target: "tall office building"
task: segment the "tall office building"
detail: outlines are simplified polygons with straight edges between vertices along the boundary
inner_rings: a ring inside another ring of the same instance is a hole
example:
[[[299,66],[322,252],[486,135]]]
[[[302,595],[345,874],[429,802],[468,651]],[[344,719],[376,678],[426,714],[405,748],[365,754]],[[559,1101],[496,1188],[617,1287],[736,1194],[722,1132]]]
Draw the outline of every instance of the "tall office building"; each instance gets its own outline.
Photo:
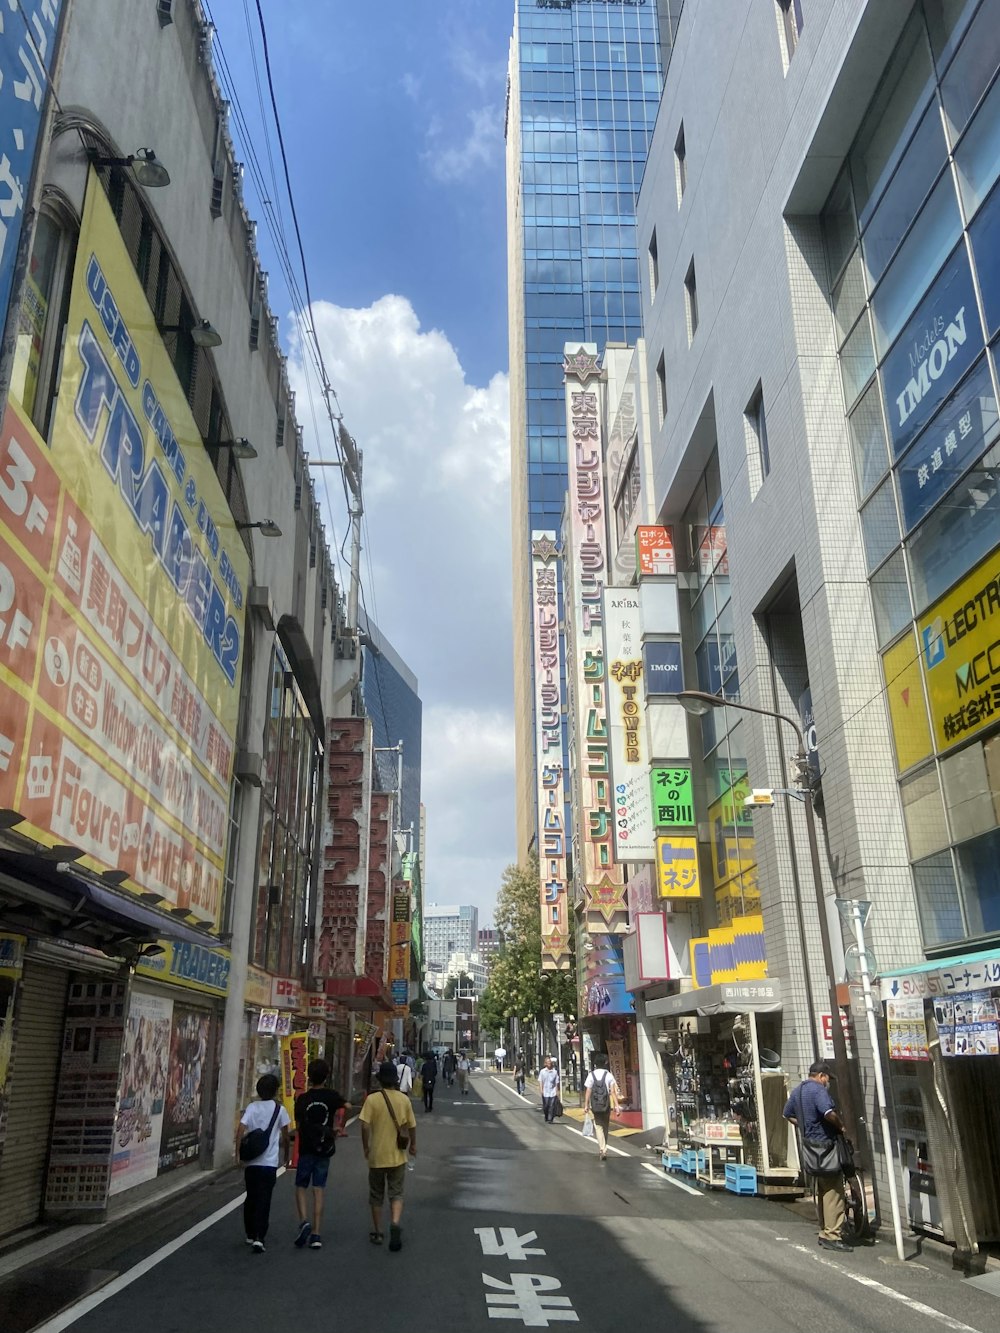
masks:
[[[474,906],[466,905],[459,906],[430,904],[424,908],[424,957],[426,969],[441,970],[447,967],[450,955],[454,953],[472,954],[476,951],[478,935],[478,911]]]
[[[398,755],[390,750],[402,741],[402,788],[400,802],[395,815],[396,828],[413,829],[413,835],[407,850],[422,855],[422,810],[420,794],[421,770],[422,709],[417,678],[377,626],[362,613],[362,630],[367,643],[363,650],[362,692],[366,713],[372,719],[375,748],[375,779],[378,790],[394,791],[399,783]]]
[[[661,84],[683,0],[654,0],[641,5],[620,0],[517,0],[510,52],[507,121],[507,181],[513,555],[516,778],[516,818],[519,856],[525,855],[535,836],[536,816],[530,546],[532,530],[559,531],[567,476],[562,359],[565,342],[633,342],[641,333],[640,291],[635,228],[635,204],[659,102]]]

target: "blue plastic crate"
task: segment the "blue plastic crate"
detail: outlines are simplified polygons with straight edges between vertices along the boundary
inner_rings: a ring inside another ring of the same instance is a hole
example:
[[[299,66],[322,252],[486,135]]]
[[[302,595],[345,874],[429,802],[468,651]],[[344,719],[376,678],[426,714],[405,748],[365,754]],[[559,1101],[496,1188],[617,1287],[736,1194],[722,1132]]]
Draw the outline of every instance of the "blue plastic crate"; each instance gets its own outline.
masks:
[[[666,1151],[661,1155],[661,1162],[664,1168],[668,1171],[678,1171],[683,1169],[683,1156],[680,1152]]]
[[[688,1174],[694,1175],[700,1170],[705,1170],[707,1159],[705,1151],[701,1150],[685,1150],[681,1155],[681,1170]]]
[[[757,1172],[755,1167],[738,1163],[725,1163],[725,1190],[740,1195],[757,1195]]]

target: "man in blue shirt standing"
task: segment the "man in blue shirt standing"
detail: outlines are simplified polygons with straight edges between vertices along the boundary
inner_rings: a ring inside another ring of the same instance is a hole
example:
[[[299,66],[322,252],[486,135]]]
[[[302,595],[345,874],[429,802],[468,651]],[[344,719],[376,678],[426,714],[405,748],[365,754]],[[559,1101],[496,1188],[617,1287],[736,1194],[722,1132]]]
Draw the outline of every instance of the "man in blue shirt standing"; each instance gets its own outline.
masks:
[[[546,1123],[551,1123],[555,1120],[557,1102],[560,1084],[559,1075],[554,1065],[552,1057],[547,1057],[539,1075],[539,1087],[543,1105],[544,1115]]]
[[[811,1144],[826,1146],[845,1132],[829,1090],[832,1071],[827,1062],[819,1061],[810,1065],[809,1076],[790,1095],[783,1112],[784,1117],[799,1127],[803,1140]],[[820,1247],[840,1251],[850,1251],[851,1247],[843,1240],[842,1232],[846,1214],[843,1170],[838,1163],[835,1172],[816,1174],[821,1221],[818,1243]]]

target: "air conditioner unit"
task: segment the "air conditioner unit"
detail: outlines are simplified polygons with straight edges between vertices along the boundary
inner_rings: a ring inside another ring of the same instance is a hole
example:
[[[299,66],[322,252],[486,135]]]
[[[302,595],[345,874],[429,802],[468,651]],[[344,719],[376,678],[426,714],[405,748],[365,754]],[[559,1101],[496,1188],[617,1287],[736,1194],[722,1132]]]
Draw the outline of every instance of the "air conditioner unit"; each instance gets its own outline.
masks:
[[[240,747],[236,752],[234,767],[234,776],[239,780],[258,788],[262,786],[262,772],[263,762],[261,754]]]

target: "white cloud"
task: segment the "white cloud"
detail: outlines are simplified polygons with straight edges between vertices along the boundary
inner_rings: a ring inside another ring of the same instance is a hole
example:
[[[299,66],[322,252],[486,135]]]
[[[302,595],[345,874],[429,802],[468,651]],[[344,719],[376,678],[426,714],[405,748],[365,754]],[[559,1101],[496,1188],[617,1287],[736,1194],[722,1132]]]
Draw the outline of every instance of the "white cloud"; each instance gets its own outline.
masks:
[[[406,96],[416,103],[418,101],[422,90],[423,82],[419,77],[410,72],[405,72],[401,79],[401,85]]]
[[[408,299],[389,294],[360,311],[317,301],[312,310],[329,375],[345,412],[345,423],[363,451],[368,544],[362,564],[367,610],[418,677],[423,704],[422,791],[428,817],[427,880],[429,895],[438,902],[473,902],[489,911],[504,865],[514,859],[508,388],[507,375],[497,372],[485,386],[469,385],[454,347],[440,330],[424,330]],[[306,378],[294,345],[289,374],[298,395],[298,418],[311,430],[312,416],[306,401],[315,378]],[[343,497],[330,469],[314,474],[328,527],[322,477],[331,483],[337,541],[344,536]],[[312,456],[332,456],[328,431],[306,445]]]
[[[501,153],[503,145],[501,116],[495,106],[485,106],[471,111],[466,115],[467,133],[456,143],[446,142],[447,132],[444,123],[438,118],[433,119],[428,130],[428,148],[422,156],[433,176],[442,183],[452,184],[467,178],[477,170],[490,165]]]

